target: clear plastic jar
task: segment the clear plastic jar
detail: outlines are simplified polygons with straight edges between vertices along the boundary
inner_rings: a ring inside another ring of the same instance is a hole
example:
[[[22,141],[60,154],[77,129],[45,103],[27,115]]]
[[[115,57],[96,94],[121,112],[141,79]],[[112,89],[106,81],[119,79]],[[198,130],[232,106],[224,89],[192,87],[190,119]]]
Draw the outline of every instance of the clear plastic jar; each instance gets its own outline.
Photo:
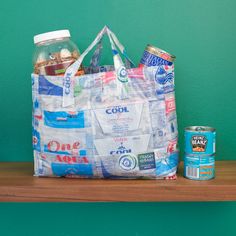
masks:
[[[34,72],[35,74],[50,75],[54,76],[55,75],[64,75],[66,70],[71,64],[77,60],[80,54],[77,47],[70,38],[70,34],[69,30],[58,30],[60,31],[55,31],[37,35],[34,38],[34,42],[36,46],[33,58]],[[76,75],[85,74],[82,66],[78,71]]]

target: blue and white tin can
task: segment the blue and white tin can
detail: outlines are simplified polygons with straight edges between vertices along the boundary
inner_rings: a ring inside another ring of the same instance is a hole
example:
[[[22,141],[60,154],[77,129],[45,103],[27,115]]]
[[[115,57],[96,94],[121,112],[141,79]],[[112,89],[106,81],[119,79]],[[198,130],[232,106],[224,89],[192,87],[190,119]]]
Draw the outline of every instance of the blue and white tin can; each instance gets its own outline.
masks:
[[[215,155],[200,155],[202,154],[196,155],[191,155],[185,154],[184,161],[184,177],[194,180],[207,180],[211,179],[215,177]]]
[[[205,126],[191,126],[186,128],[185,129],[185,153],[188,154],[198,154],[211,155],[215,153],[215,147],[216,133],[214,128]]]
[[[148,67],[153,66],[167,65],[170,66],[172,65],[176,57],[163,50],[152,45],[148,44],[145,49],[141,59],[140,62],[139,67],[146,66]]]

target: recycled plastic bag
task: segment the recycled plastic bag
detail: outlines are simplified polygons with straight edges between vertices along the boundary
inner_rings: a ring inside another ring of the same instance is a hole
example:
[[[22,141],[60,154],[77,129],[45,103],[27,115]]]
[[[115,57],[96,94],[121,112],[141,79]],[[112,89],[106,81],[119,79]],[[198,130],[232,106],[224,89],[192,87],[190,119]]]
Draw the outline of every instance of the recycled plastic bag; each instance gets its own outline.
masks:
[[[111,30],[105,26],[92,43],[81,55],[77,61],[68,68],[64,76],[49,76],[32,74],[33,124],[33,141],[35,172],[35,176],[67,177],[76,178],[111,178],[115,179],[124,178],[142,178],[175,179],[178,163],[178,156],[177,141],[178,137],[174,87],[174,64],[139,68],[131,68],[133,64],[127,55],[125,49]],[[101,40],[106,33],[109,38],[113,54],[114,66],[98,66],[101,49]],[[98,45],[91,62],[91,67],[86,69],[86,74],[78,77],[74,76],[84,58],[92,49],[96,45]],[[127,64],[123,63],[118,52],[117,46],[125,58]]]

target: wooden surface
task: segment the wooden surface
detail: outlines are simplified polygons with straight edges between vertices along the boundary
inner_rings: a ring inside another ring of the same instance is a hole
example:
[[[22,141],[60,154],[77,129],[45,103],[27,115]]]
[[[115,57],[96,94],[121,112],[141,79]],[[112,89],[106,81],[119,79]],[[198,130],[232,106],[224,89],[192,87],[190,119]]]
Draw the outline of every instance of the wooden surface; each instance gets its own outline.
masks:
[[[0,162],[0,201],[9,201],[20,202],[24,201],[35,202],[53,202],[57,201],[64,202],[72,201],[79,202],[108,202],[112,201],[125,202],[137,201],[141,202],[152,201],[225,201],[236,200],[236,161],[218,161],[216,164],[216,178],[208,181],[195,181],[186,179],[182,177],[183,173],[183,167],[181,162],[177,180],[96,180],[76,179],[54,178],[43,178],[33,177],[33,163],[6,163]]]

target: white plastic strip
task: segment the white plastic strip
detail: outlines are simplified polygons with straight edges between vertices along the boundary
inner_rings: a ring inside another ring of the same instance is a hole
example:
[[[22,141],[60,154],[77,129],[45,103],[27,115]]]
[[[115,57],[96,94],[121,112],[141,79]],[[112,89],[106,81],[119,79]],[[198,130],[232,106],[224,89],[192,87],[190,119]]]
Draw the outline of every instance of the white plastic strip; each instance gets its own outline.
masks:
[[[89,46],[80,56],[77,61],[76,61],[71,65],[68,67],[65,73],[63,83],[63,102],[62,107],[66,107],[74,105],[74,83],[73,79],[81,64],[84,58],[92,49],[102,38],[104,34],[107,34],[109,38],[111,45],[114,57],[114,65],[116,73],[118,80],[121,83],[117,83],[117,88],[118,96],[122,99],[126,98],[127,96],[127,89],[123,84],[127,82],[128,81],[127,72],[125,67],[119,55],[112,37],[115,37],[118,43],[122,50],[124,48],[119,42],[117,38],[115,36],[106,25],[99,33],[95,39]]]

